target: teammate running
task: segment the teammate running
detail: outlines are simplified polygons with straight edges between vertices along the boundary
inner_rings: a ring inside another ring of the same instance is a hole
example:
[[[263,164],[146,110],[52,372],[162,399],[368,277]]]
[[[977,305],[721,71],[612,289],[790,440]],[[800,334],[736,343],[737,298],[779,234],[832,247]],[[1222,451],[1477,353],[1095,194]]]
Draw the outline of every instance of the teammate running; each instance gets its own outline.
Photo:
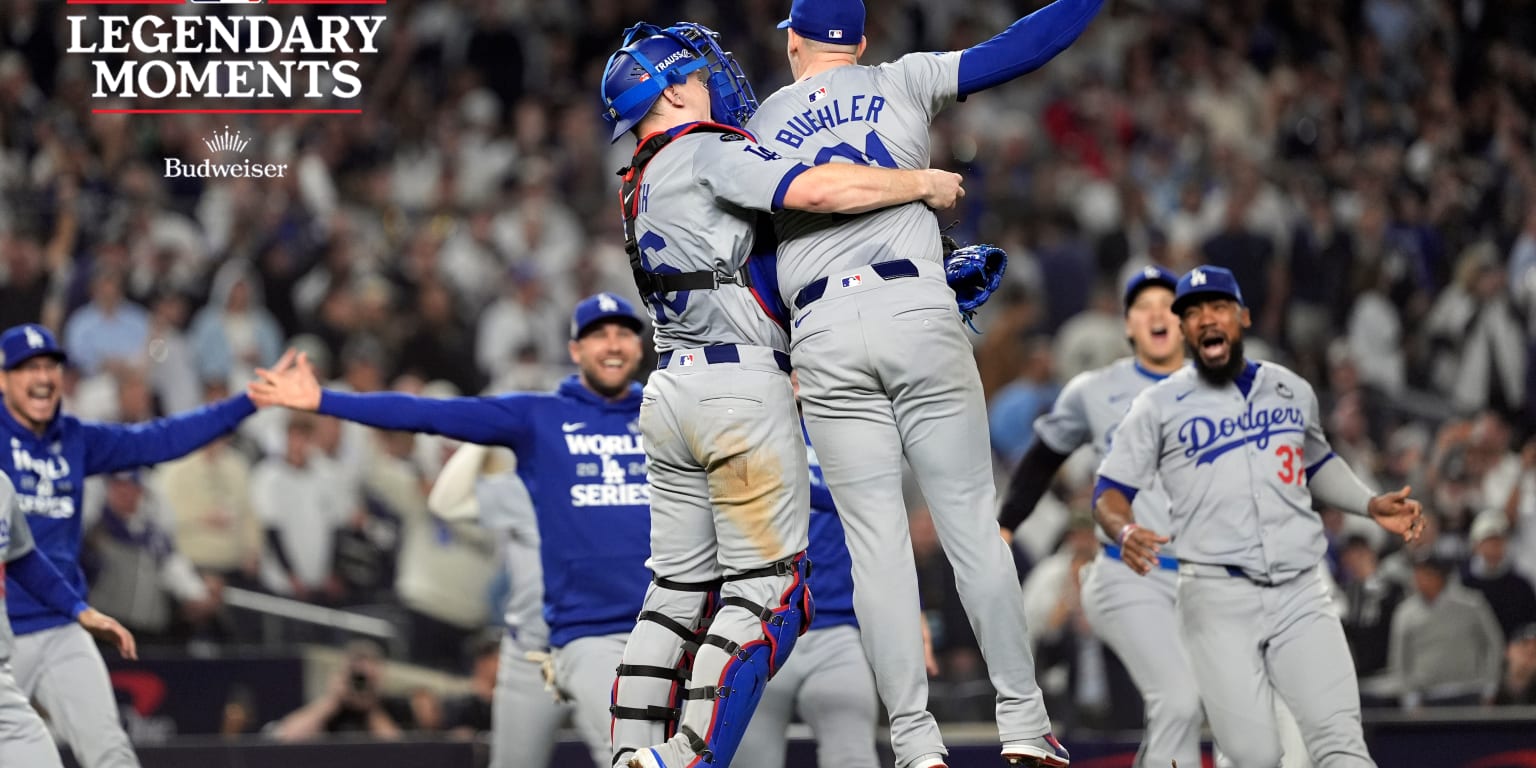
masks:
[[[191,412],[147,423],[130,425],[84,422],[62,412],[64,352],[46,327],[29,323],[7,329],[0,337],[3,358],[4,408],[0,410],[0,433],[8,438],[8,450],[0,454],[0,467],[11,481],[37,547],[78,594],[89,592],[78,561],[82,531],[81,506],[85,478],[177,459],[234,430],[256,408],[243,394]],[[56,729],[84,768],[133,768],[139,764],[120,721],[113,690],[100,651],[74,615],[42,600],[7,576],[7,610],[16,638],[12,667],[22,693],[43,706]]]
[[[1321,518],[1312,510],[1313,501],[1375,519],[1384,528],[1412,542],[1422,529],[1421,508],[1406,489],[1375,496],[1331,450],[1323,431],[1318,401],[1310,384],[1279,364],[1245,360],[1242,339],[1251,319],[1231,271],[1210,266],[1197,268],[1180,278],[1173,307],[1194,363],[1138,395],[1115,432],[1095,489],[1095,509],[1102,531],[1120,546],[1123,563],[1142,575],[1162,567],[1169,538],[1177,541],[1180,634],[1219,746],[1237,768],[1273,768],[1282,758],[1273,698],[1277,691],[1296,718],[1313,762],[1321,768],[1373,765],[1363,737],[1357,681],[1343,632],[1317,569],[1326,545]],[[1135,504],[1142,490],[1160,487],[1172,503],[1170,527],[1158,529],[1141,516],[1151,505]]]
[[[601,96],[615,141],[631,131],[640,142],[625,175],[620,203],[636,283],[652,314],[660,366],[647,384],[640,417],[652,490],[650,567],[655,575],[614,684],[613,766],[656,768],[730,764],[767,681],[781,668],[812,618],[807,586],[808,469],[789,374],[786,334],[754,297],[745,272],[759,213],[787,209],[850,214],[918,201],[944,209],[960,195],[959,176],[941,171],[881,169],[848,165],[811,168],[762,146],[740,127],[757,105],[740,69],[706,28],[686,23],[664,29],[643,23],[632,28],[605,68]],[[716,590],[720,599],[705,636],[697,637]]]
[[[532,497],[538,525],[549,646],[553,647],[555,684],[574,705],[574,722],[597,766],[608,765],[610,756],[608,692],[649,577],[646,567],[650,499],[638,426],[641,392],[635,376],[640,361],[642,321],[628,302],[607,293],[584,299],[573,312],[569,353],[578,370],[551,393],[526,393],[438,400],[393,393],[351,394],[322,389],[303,354],[291,366],[259,371],[248,391],[257,403],[314,411],[382,429],[439,434],[464,441],[510,448],[517,457],[517,473]]]
[[[775,217],[780,296],[794,310],[792,351],[801,379],[805,418],[849,538],[863,642],[891,721],[892,744],[898,768],[941,766],[947,753],[927,702],[916,576],[901,496],[901,458],[909,460],[929,504],[997,693],[997,722],[1006,760],[1023,766],[1067,766],[1070,757],[1054,738],[1034,672],[1019,586],[1010,555],[997,533],[985,404],[974,355],[945,278],[938,223],[932,211],[914,203],[851,218],[786,212]],[[860,0],[796,0],[785,23],[789,63],[796,81],[766,100],[748,125],[770,151],[812,164],[922,168],[930,164],[929,128],[935,115],[958,99],[1029,73],[1066,48],[1096,15],[1102,0],[1060,0],[1018,21],[998,36],[961,52],[912,54],[878,67],[857,64],[864,49],[864,9]]]
[[[1204,719],[1200,699],[1179,641],[1175,609],[1177,563],[1171,545],[1165,546],[1157,570],[1143,579],[1120,561],[1120,548],[1101,535],[1102,550],[1081,580],[1081,601],[1093,630],[1124,662],[1145,702],[1146,732],[1135,763],[1136,768],[1165,768],[1174,760],[1185,766],[1199,766],[1201,729]],[[1184,343],[1171,308],[1178,277],[1164,268],[1149,266],[1131,277],[1124,291],[1125,332],[1134,354],[1100,369],[1079,374],[1069,381],[1050,411],[1034,422],[1034,440],[1013,472],[999,518],[1002,529],[1010,534],[1025,520],[1048,489],[1058,469],[1080,446],[1091,445],[1098,461],[1107,453],[1116,427],[1136,395],[1184,366]],[[1157,486],[1137,495],[1134,508],[1140,523],[1154,530],[1169,530],[1168,500]]]

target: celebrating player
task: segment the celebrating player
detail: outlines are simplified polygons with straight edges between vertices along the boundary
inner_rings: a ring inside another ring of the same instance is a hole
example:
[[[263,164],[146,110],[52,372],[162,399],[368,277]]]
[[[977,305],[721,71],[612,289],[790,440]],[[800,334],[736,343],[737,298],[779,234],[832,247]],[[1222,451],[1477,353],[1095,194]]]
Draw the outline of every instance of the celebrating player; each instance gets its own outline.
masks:
[[[549,629],[543,618],[544,595],[537,516],[527,487],[515,471],[515,459],[503,449],[465,443],[443,464],[427,501],[431,513],[450,523],[476,521],[496,534],[510,588],[503,611],[506,632],[501,639],[497,678],[494,692],[490,768],[545,768],[558,738],[560,725],[568,716],[572,706],[547,690],[553,682],[546,679],[544,662],[548,661]],[[620,528],[611,535],[622,536],[628,533]]]
[[[243,394],[192,412],[143,424],[128,425],[89,423],[60,412],[65,354],[47,328],[27,323],[0,333],[0,350],[3,354],[4,409],[0,409],[0,429],[10,440],[0,465],[18,492],[18,503],[27,518],[35,544],[77,593],[86,593],[85,577],[78,563],[82,530],[80,512],[85,477],[178,459],[236,428],[255,408]],[[16,580],[7,575],[8,613],[17,638],[12,662],[21,691],[48,711],[55,727],[85,768],[121,768],[139,765],[119,720],[115,698],[100,651],[73,615],[41,601],[26,589],[10,591]]]
[[[0,569],[24,587],[27,594],[58,613],[72,617],[80,628],[118,648],[125,658],[136,659],[136,644],[130,632],[113,619],[89,607],[80,594],[46,557],[38,553],[14,487],[8,477],[0,474]],[[13,636],[9,622],[4,615],[0,615],[0,765],[46,768],[63,764],[44,723],[17,684],[9,666]],[[0,591],[0,603],[5,602],[5,593]]]
[[[757,106],[748,83],[709,29],[685,23],[664,29],[643,23],[632,28],[605,68],[601,96],[615,141],[631,131],[641,140],[624,178],[621,200],[627,243],[637,283],[654,319],[659,368],[648,382],[640,419],[652,492],[651,567],[654,577],[614,687],[613,764],[642,768],[729,765],[768,679],[781,667],[811,620],[811,599],[805,586],[808,513],[807,460],[790,384],[786,334],[747,289],[746,260],[753,247],[757,213],[789,209],[851,214],[914,201],[948,208],[960,194],[958,175],[936,171],[899,171],[846,165],[811,168],[765,148],[739,127]],[[695,634],[717,589],[720,606],[694,653]]]
[[[580,301],[572,315],[569,354],[579,370],[551,393],[526,393],[438,400],[393,393],[351,394],[322,389],[303,354],[290,366],[258,371],[249,391],[257,403],[314,411],[384,429],[438,434],[469,442],[509,447],[517,457],[517,473],[534,499],[543,569],[544,607],[553,654],[555,683],[573,703],[575,724],[598,766],[607,765],[610,757],[608,692],[649,576],[645,567],[649,496],[637,423],[642,393],[634,378],[641,358],[642,321],[628,302],[606,293]],[[517,755],[497,754],[498,765],[524,764]]]
[[[1094,631],[1123,661],[1144,698],[1147,730],[1135,764],[1138,768],[1165,767],[1173,760],[1184,766],[1199,766],[1201,729],[1204,719],[1200,699],[1179,642],[1175,610],[1177,563],[1170,544],[1163,549],[1156,568],[1148,578],[1141,578],[1120,561],[1120,548],[1104,537],[1102,550],[1081,581],[1082,607]],[[1091,445],[1100,460],[1109,448],[1116,427],[1134,396],[1184,366],[1184,344],[1171,306],[1178,277],[1168,270],[1150,265],[1130,278],[1124,292],[1125,331],[1135,354],[1105,367],[1078,375],[1067,384],[1049,412],[1034,421],[1034,440],[1015,469],[998,519],[1003,530],[1011,533],[1033,510],[1062,464],[1082,445]],[[1153,530],[1168,530],[1168,499],[1155,484],[1137,495],[1134,506],[1139,523]]]
[[[1010,555],[997,533],[985,403],[973,352],[959,319],[953,290],[946,286],[938,224],[932,211],[914,203],[856,217],[835,218],[789,211],[774,217],[781,298],[794,309],[792,351],[801,377],[806,423],[845,526],[853,558],[857,613],[863,641],[891,721],[892,744],[898,768],[941,766],[947,752],[927,704],[916,574],[906,527],[900,519],[902,457],[909,459],[930,507],[997,692],[997,719],[1005,759],[1019,765],[1067,766],[1070,756],[1055,740],[1034,673],[1019,587]],[[749,124],[768,149],[808,163],[916,168],[929,165],[929,124],[937,112],[961,98],[1035,70],[1071,43],[1097,12],[1102,0],[1060,0],[1018,21],[998,36],[963,52],[912,54],[882,66],[858,66],[863,49],[864,8],[860,0],[795,0],[787,21],[789,63],[796,81],[767,99]]]
[[[1173,307],[1194,363],[1138,395],[1115,432],[1095,489],[1095,511],[1103,532],[1120,545],[1123,563],[1142,575],[1160,567],[1169,538],[1178,540],[1178,606],[1181,636],[1218,744],[1237,768],[1271,768],[1282,761],[1273,698],[1277,691],[1296,717],[1313,762],[1323,768],[1373,765],[1364,742],[1356,677],[1340,622],[1332,612],[1317,568],[1326,546],[1321,518],[1312,510],[1313,499],[1353,514],[1369,515],[1387,530],[1413,541],[1422,529],[1421,505],[1408,497],[1409,488],[1375,496],[1329,448],[1313,388],[1280,364],[1246,361],[1241,340],[1251,320],[1233,273],[1218,267],[1198,267],[1179,279]],[[1148,527],[1140,490],[1160,487],[1171,502],[1169,528]]]

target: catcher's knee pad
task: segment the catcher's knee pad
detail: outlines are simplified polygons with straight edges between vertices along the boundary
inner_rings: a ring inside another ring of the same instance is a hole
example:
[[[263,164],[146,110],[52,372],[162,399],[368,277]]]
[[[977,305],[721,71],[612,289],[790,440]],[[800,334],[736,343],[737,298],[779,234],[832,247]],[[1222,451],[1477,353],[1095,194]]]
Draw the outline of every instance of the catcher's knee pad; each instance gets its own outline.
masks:
[[[683,697],[689,701],[709,702],[712,711],[703,730],[698,730],[693,724],[707,721],[689,712],[679,730],[704,765],[728,765],[738,747],[768,681],[784,664],[800,636],[808,630],[814,614],[813,602],[807,584],[811,564],[803,552],[788,560],[728,578],[722,589],[721,612],[734,608],[744,610],[759,620],[760,631],[754,637],[733,639],[712,632],[703,639],[703,643],[723,650],[727,658],[715,684],[688,689]],[[769,605],[763,605],[741,595],[739,586],[754,580],[770,580],[783,583]]]
[[[620,764],[621,755],[670,737],[676,733],[688,672],[718,600],[719,581],[696,583],[680,583],[657,577],[647,597],[616,674],[610,697],[611,733],[615,749],[614,764]]]

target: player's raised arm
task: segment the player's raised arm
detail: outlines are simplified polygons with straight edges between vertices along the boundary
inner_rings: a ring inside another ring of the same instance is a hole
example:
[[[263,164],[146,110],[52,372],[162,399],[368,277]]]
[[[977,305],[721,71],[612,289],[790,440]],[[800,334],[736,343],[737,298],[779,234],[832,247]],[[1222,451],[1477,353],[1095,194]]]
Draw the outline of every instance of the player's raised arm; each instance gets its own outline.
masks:
[[[959,67],[959,95],[964,96],[998,85],[1038,69],[1072,44],[1082,33],[1101,8],[1103,0],[1057,0],[1052,3],[1018,20],[997,36],[961,52]]]
[[[382,429],[436,434],[472,443],[505,445],[527,430],[525,409],[512,407],[510,397],[485,398],[475,397],[436,399],[386,392],[358,394],[333,391],[322,388],[306,355],[298,354],[291,366],[256,370],[257,377],[248,386],[249,397],[260,407],[277,406],[320,413]]]

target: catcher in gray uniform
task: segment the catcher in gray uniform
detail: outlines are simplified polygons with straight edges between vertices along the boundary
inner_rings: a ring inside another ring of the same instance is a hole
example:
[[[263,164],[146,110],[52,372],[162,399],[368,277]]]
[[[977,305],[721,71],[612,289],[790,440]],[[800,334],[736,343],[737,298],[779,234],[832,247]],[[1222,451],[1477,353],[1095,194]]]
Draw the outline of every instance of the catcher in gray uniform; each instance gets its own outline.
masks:
[[[43,603],[67,615],[75,616],[78,623],[95,637],[116,646],[125,658],[136,659],[136,644],[130,632],[113,619],[87,606],[82,598],[46,558],[35,550],[30,528],[17,501],[15,489],[10,479],[0,473],[0,766],[24,766],[28,768],[62,768],[63,762],[43,720],[33,708],[17,683],[10,667],[14,638],[4,610],[3,579],[8,568],[16,580]]]
[[[1180,634],[1218,744],[1237,768],[1274,768],[1282,759],[1273,701],[1276,691],[1294,714],[1313,762],[1322,768],[1373,765],[1362,734],[1357,678],[1339,619],[1329,609],[1330,599],[1317,570],[1326,546],[1321,518],[1312,508],[1314,501],[1370,518],[1411,542],[1423,528],[1420,504],[1408,497],[1409,488],[1375,496],[1328,447],[1314,390],[1305,380],[1278,364],[1244,360],[1242,337],[1251,320],[1232,272],[1216,267],[1198,267],[1179,280],[1173,308],[1195,363],[1139,394],[1115,432],[1095,489],[1095,510],[1102,530],[1120,546],[1123,563],[1141,575],[1160,568],[1169,539],[1177,541]],[[1170,527],[1160,531],[1145,524],[1139,490],[1159,486],[1171,501]]]
[[[659,365],[645,387],[640,416],[651,494],[651,586],[617,672],[613,698],[613,765],[654,768],[729,764],[768,679],[781,667],[813,616],[807,576],[808,466],[790,383],[786,335],[745,284],[758,213],[789,209],[854,213],[917,201],[943,209],[960,195],[959,176],[939,171],[899,171],[848,165],[809,167],[762,146],[740,127],[756,106],[749,84],[710,30],[691,23],[662,28],[642,23],[631,29],[605,69],[601,96],[615,141],[631,132],[641,139],[620,190],[627,244],[638,288],[652,314]],[[697,636],[718,591],[718,606],[703,637]]]
[[[1178,636],[1175,606],[1177,564],[1171,543],[1164,547],[1156,569],[1143,579],[1120,561],[1120,548],[1101,534],[1101,552],[1081,578],[1081,601],[1094,631],[1124,662],[1145,702],[1146,732],[1135,763],[1136,768],[1165,768],[1174,760],[1185,767],[1200,765],[1200,737],[1205,715]],[[1149,266],[1129,279],[1124,292],[1125,325],[1134,355],[1070,380],[1049,412],[1034,421],[1035,440],[1013,472],[998,521],[1008,535],[1032,512],[1062,465],[1080,446],[1091,446],[1099,461],[1107,453],[1117,426],[1135,396],[1185,365],[1183,339],[1171,308],[1178,276],[1165,269]],[[1155,484],[1137,495],[1134,507],[1139,524],[1154,530],[1169,530],[1168,499]]]
[[[792,351],[801,382],[805,420],[844,523],[853,563],[856,610],[880,695],[890,716],[892,745],[898,768],[941,766],[947,753],[927,702],[916,572],[906,525],[900,516],[902,457],[910,462],[930,509],[997,693],[997,722],[1006,760],[1025,766],[1065,766],[1071,758],[1056,740],[1036,681],[1019,586],[1010,553],[997,533],[986,407],[974,355],[957,311],[956,294],[946,283],[938,222],[932,210],[913,203],[851,218],[789,212],[774,216],[780,296],[793,310]],[[1042,65],[1072,42],[1098,11],[1100,0],[1060,0],[1018,21],[993,39],[961,52],[911,54],[881,66],[862,66],[864,9],[860,0],[796,0],[786,21],[788,58],[795,82],[766,99],[748,125],[769,149],[807,163],[921,169],[930,166],[929,127],[934,116],[957,99],[1013,79]]]

